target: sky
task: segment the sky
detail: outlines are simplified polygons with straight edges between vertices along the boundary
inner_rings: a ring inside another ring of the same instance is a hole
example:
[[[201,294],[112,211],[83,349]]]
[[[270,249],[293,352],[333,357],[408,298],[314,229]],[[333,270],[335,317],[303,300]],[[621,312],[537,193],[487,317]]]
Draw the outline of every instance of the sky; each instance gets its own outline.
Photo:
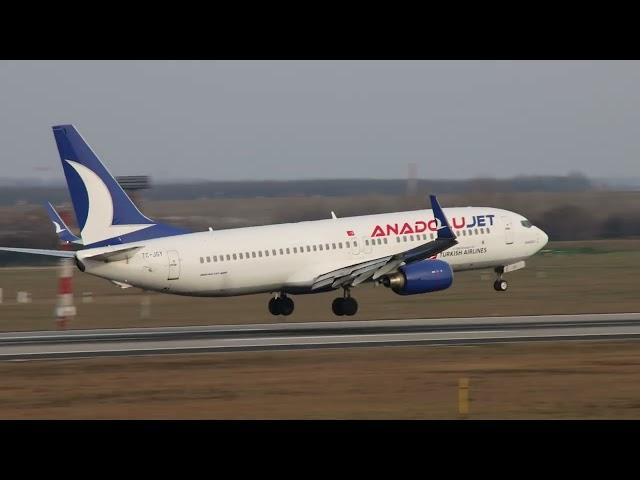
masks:
[[[193,180],[281,180],[327,178],[406,178],[409,163],[416,163],[418,178],[455,179],[525,175],[564,175],[576,171],[596,178],[640,178],[640,61],[133,61],[0,61],[0,177],[64,180],[50,126],[72,122],[114,175],[150,175],[154,181]]]

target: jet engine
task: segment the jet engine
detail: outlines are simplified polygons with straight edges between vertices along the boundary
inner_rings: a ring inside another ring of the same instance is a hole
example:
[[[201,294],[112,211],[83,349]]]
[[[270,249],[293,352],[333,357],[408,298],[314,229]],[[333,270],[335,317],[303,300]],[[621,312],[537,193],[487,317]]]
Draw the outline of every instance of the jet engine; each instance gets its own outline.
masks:
[[[440,260],[429,259],[400,267],[398,272],[382,277],[382,281],[383,285],[391,289],[396,293],[400,295],[411,295],[432,292],[446,289],[450,287],[453,282],[453,272],[449,264]]]

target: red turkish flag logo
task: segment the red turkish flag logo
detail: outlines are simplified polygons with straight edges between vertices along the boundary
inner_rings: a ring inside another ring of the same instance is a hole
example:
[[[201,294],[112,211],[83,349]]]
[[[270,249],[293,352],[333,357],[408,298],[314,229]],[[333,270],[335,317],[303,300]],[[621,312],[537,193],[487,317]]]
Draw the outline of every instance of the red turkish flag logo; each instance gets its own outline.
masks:
[[[349,230],[346,232],[348,236],[354,236],[355,234],[353,230]]]

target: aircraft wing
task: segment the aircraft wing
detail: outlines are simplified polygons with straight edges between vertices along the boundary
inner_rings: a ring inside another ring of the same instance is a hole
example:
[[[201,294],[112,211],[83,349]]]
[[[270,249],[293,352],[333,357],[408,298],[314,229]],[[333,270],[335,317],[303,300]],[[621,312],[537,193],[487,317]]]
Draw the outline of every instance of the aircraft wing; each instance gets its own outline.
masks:
[[[397,269],[402,265],[420,261],[435,255],[457,244],[457,240],[435,196],[430,195],[431,203],[434,214],[439,223],[437,238],[431,241],[395,255],[391,255],[341,268],[321,275],[315,279],[311,289],[315,290],[325,287],[338,288],[344,286],[355,286],[369,279],[374,280]]]

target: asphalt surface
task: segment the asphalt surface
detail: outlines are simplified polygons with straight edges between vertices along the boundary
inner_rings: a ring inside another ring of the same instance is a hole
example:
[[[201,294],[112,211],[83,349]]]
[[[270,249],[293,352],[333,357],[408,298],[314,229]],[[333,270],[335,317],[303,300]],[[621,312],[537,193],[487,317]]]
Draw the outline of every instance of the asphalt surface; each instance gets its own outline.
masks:
[[[75,358],[106,356],[174,354],[239,351],[278,350],[417,345],[464,345],[532,341],[607,340],[640,339],[640,313],[622,314],[597,314],[542,316],[494,317],[370,321],[354,321],[207,326],[153,328],[23,332],[0,333],[0,360],[25,360]]]

